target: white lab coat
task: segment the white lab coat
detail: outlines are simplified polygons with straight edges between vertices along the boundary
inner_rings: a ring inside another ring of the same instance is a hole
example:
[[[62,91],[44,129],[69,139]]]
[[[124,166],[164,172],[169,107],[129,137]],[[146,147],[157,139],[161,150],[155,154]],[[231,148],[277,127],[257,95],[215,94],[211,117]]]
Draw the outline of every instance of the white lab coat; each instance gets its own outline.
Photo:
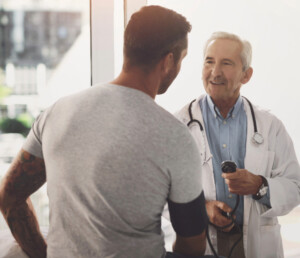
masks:
[[[255,174],[264,176],[268,181],[270,192],[270,200],[272,208],[269,209],[264,205],[253,199],[251,195],[244,196],[244,213],[243,240],[246,258],[269,258],[283,257],[283,252],[282,241],[277,216],[285,215],[300,203],[300,171],[299,164],[296,157],[292,141],[287,132],[282,122],[273,115],[266,111],[253,106],[256,118],[257,128],[258,132],[263,135],[264,139],[263,143],[259,145],[252,142],[252,138],[254,131],[253,122],[249,105],[245,100],[243,100],[247,118],[247,137],[245,163],[245,169]],[[213,173],[212,157],[207,140],[202,114],[198,101],[206,95],[202,95],[193,103],[192,110],[193,118],[199,120],[202,124],[204,128],[204,134],[202,134],[199,127],[196,123],[192,123],[189,128],[196,141],[202,160],[202,173],[204,194],[207,200],[216,200],[216,191]],[[174,115],[185,124],[189,123],[188,103],[184,108]],[[217,241],[216,230],[210,226],[209,231],[210,237],[215,250],[217,250]],[[206,255],[212,253],[207,243]]]

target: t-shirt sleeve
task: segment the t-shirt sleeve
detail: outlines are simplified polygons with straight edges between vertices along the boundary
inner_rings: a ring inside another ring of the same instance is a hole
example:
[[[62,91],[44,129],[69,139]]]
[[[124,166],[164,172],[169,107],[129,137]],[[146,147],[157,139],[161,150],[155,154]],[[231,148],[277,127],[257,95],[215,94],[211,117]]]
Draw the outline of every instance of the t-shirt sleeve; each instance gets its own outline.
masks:
[[[23,149],[28,152],[38,157],[43,158],[42,143],[42,134],[45,123],[46,118],[49,111],[48,109],[42,113],[38,116],[33,124],[29,133],[23,145]]]
[[[168,202],[171,222],[174,229],[177,234],[184,237],[189,237],[201,234],[208,224],[208,219],[205,206],[205,199],[202,186],[202,175],[200,155],[195,142],[190,133],[188,131],[178,139],[176,151],[170,172],[171,178],[171,187]]]

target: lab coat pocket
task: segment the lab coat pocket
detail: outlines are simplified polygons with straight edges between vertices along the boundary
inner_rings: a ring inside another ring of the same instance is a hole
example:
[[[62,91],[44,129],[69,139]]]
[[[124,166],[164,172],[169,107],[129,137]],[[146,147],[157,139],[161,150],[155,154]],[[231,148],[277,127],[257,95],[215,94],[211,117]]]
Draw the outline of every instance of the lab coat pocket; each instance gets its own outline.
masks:
[[[263,158],[260,169],[260,174],[266,177],[271,177],[271,173],[275,156],[275,152],[271,151],[267,151],[263,153]]]
[[[282,241],[280,235],[280,226],[281,225],[278,224],[274,225],[265,225],[260,227],[260,237],[261,235],[260,248],[261,258],[283,258],[283,252]]]
[[[245,168],[251,172],[258,175],[262,175],[266,177],[270,176],[274,160],[275,154],[273,151],[262,150],[251,148],[249,148],[248,153],[245,158]]]
[[[257,211],[259,215],[262,215],[270,209],[266,206],[267,205],[262,204],[257,201],[255,203]],[[263,219],[262,217],[261,219]]]

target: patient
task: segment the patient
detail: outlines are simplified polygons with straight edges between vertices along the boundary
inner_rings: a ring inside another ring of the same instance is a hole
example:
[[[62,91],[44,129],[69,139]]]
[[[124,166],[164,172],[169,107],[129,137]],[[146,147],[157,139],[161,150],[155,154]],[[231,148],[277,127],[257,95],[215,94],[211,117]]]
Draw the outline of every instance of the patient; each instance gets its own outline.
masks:
[[[185,257],[189,255],[200,256],[206,251],[205,230],[208,221],[202,187],[199,153],[192,137],[184,125],[154,102],[155,95],[165,93],[180,71],[181,63],[187,52],[187,35],[191,28],[185,17],[171,10],[157,6],[146,6],[133,15],[124,33],[124,63],[120,75],[109,84],[97,85],[79,93],[61,99],[42,113],[35,122],[22,149],[12,164],[0,187],[0,207],[13,235],[25,253],[30,257],[107,257]],[[50,224],[47,243],[41,233],[29,196],[47,182],[50,207]],[[171,220],[177,236],[174,246],[174,254],[166,254],[161,226],[161,214],[166,201],[168,202]]]

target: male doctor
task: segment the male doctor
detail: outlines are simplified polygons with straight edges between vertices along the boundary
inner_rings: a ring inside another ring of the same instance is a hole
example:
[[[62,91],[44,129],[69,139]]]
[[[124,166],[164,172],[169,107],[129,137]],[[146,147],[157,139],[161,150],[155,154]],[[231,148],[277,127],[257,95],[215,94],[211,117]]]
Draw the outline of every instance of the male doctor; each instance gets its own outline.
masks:
[[[241,86],[247,83],[251,78],[253,70],[250,66],[252,52],[250,42],[241,40],[238,36],[224,32],[215,32],[207,42],[204,49],[204,62],[202,74],[203,83],[207,94],[201,96],[195,101],[188,104],[175,115],[188,126],[197,143],[202,160],[203,183],[206,200],[206,207],[210,222],[218,227],[210,226],[209,233],[212,244],[220,255],[228,256],[234,243],[238,243],[234,249],[231,257],[262,258],[269,258],[283,257],[283,248],[277,216],[285,215],[300,203],[300,169],[295,153],[292,141],[281,121],[269,112],[254,106],[247,100],[240,95]],[[221,163],[227,160],[234,161],[237,166],[236,173],[222,173]],[[230,224],[231,220],[226,214],[235,219],[235,224],[223,229],[215,229]],[[237,195],[240,195],[240,201],[234,214],[230,214],[236,203]],[[211,253],[211,249],[207,246],[206,253]]]

